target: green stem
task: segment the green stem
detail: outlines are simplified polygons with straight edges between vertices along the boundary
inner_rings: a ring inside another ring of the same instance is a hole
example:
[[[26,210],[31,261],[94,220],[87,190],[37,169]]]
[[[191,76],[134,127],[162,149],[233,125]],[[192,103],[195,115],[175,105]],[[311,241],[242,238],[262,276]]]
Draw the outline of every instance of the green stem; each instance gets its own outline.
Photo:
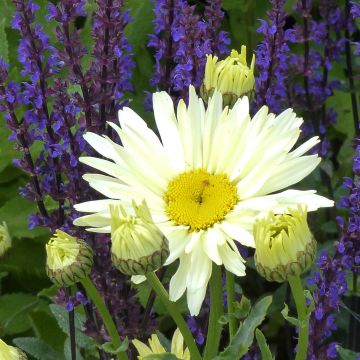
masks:
[[[154,272],[146,274],[146,277],[152,288],[155,292],[175,322],[180,331],[189,350],[191,355],[191,359],[196,360],[202,360],[201,356],[194,339],[183,317],[179,311],[175,303],[170,301],[168,294],[166,290]]]
[[[229,330],[230,342],[236,332],[237,325],[236,323],[236,319],[233,314],[234,314],[235,292],[235,275],[228,271],[226,271],[226,280],[227,302],[227,306],[229,317]]]
[[[111,338],[113,346],[116,349],[120,347],[122,343],[115,324],[111,316],[103,299],[92,282],[89,278],[90,277],[86,277],[80,281],[85,289],[87,294],[90,298],[96,307],[103,320],[105,326]],[[118,359],[123,360],[128,360],[126,352],[120,352],[117,356]]]
[[[212,271],[212,275],[210,281],[210,312],[208,326],[207,337],[205,349],[204,354],[204,359],[208,360],[212,359],[217,356],[220,340],[222,329],[222,324],[219,323],[219,320],[223,313],[222,282],[221,269],[219,266],[213,265]]]
[[[298,341],[297,352],[295,360],[305,360],[307,356],[308,341],[309,333],[309,316],[305,298],[304,291],[302,285],[300,276],[289,276],[289,282],[295,302],[297,310],[299,325],[299,337]]]

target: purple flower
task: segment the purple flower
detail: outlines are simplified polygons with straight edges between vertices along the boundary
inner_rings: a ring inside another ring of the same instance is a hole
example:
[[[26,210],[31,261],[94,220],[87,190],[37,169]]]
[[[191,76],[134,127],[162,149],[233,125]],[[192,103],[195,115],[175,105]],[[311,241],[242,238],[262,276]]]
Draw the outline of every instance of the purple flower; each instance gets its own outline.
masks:
[[[187,98],[188,85],[200,86],[202,82],[206,60],[206,54],[213,53],[220,55],[228,53],[227,47],[230,41],[226,33],[219,30],[223,16],[221,8],[221,1],[217,0],[213,1],[207,1],[205,8],[203,20],[196,12],[196,6],[190,6],[185,0],[153,0],[155,4],[154,10],[155,14],[154,25],[154,32],[150,37],[148,45],[155,49],[155,61],[154,74],[151,80],[150,84],[156,87],[167,91],[176,98]]]

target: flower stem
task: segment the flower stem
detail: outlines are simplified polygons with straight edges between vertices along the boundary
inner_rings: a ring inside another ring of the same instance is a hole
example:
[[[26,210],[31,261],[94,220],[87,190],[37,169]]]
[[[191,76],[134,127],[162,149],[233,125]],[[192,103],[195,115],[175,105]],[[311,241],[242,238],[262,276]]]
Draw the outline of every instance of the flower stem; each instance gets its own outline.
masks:
[[[89,277],[85,277],[85,278],[81,280],[81,283],[85,289],[87,294],[90,298],[96,307],[102,318],[105,326],[111,338],[114,348],[116,349],[120,347],[122,343],[115,324],[111,316],[103,299],[100,295],[96,288],[93,284]],[[123,360],[128,360],[127,354],[124,350],[117,355],[118,359]]]
[[[235,275],[228,271],[226,271],[226,280],[227,302],[227,306],[229,317],[229,334],[230,340],[231,340],[236,332],[236,328],[237,326],[235,317],[233,316],[234,312],[235,292]]]
[[[75,325],[75,321],[74,317],[75,315],[74,310],[73,308],[70,312],[69,310],[69,326],[70,340],[71,354],[71,358],[72,360],[76,360],[76,342]],[[72,292],[71,293],[71,288],[68,288],[66,289],[67,297],[70,299]]]
[[[202,358],[199,351],[197,347],[194,339],[183,317],[177,308],[176,304],[170,301],[169,297],[167,292],[158,278],[155,273],[147,273],[146,277],[152,288],[166,308],[169,313],[175,322],[181,333],[189,350],[191,355],[191,359],[196,360],[201,360]]]
[[[295,360],[305,360],[307,355],[308,342],[309,332],[309,319],[307,306],[306,304],[306,300],[303,289],[300,276],[289,276],[289,282],[295,302],[297,310],[299,326],[299,337],[298,341],[297,352]]]
[[[204,359],[207,360],[213,359],[218,353],[218,351],[222,329],[222,324],[219,323],[219,320],[223,313],[222,282],[221,269],[219,266],[213,265],[212,271],[212,275],[210,281],[210,312],[208,326],[207,337],[205,349],[204,354]]]

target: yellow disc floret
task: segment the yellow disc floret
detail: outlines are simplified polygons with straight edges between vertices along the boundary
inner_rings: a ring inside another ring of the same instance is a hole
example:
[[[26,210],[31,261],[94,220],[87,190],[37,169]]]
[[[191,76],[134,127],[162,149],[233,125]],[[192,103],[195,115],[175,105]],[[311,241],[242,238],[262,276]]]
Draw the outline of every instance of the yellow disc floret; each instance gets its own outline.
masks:
[[[197,231],[211,227],[214,224],[223,220],[227,213],[230,212],[238,201],[237,189],[235,185],[231,183],[228,177],[224,174],[213,175],[202,169],[198,169],[180,174],[169,182],[167,190],[165,194],[165,200],[167,204],[167,214],[177,225],[189,225],[191,231]]]

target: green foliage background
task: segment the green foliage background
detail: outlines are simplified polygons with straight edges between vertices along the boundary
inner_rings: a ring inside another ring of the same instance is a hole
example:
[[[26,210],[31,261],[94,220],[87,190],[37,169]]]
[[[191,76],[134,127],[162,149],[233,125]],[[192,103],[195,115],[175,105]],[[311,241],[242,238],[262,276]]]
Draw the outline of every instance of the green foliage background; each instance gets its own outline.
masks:
[[[23,199],[19,194],[19,187],[27,183],[27,176],[12,165],[12,160],[18,156],[13,143],[8,140],[9,131],[1,114],[0,119],[0,221],[6,221],[13,239],[13,247],[8,256],[0,261],[0,337],[10,343],[15,339],[15,344],[28,351],[35,359],[54,360],[69,359],[68,324],[64,309],[52,304],[51,298],[56,291],[45,275],[45,252],[44,245],[50,235],[46,229],[29,230],[27,226],[27,217],[36,210],[35,205]],[[336,201],[343,192],[340,187],[343,177],[351,175],[352,158],[353,154],[352,141],[354,134],[350,100],[344,70],[344,59],[330,71],[330,76],[340,79],[342,87],[328,102],[329,106],[333,106],[338,114],[337,124],[331,129],[330,138],[338,140],[338,146],[321,165],[322,169],[328,173],[331,179]],[[147,120],[149,124],[153,124],[152,114],[144,112],[143,103],[146,91],[151,91],[148,84],[153,70],[153,55],[147,46],[148,36],[152,31],[152,3],[148,0],[128,0],[126,4],[134,21],[127,26],[126,33],[132,46],[136,65],[133,74],[134,93],[129,94],[131,107]],[[257,19],[264,18],[269,2],[265,0],[248,1],[244,0],[223,0],[223,5],[226,15],[223,26],[230,33],[232,41],[231,46],[238,49],[244,43],[250,50],[254,50],[261,39],[256,30],[260,23]],[[276,286],[261,283],[253,270],[249,269],[249,277],[256,280],[249,283],[243,280],[243,287],[247,289],[248,295],[255,297],[262,293],[273,293],[273,301],[268,312],[270,318],[263,331],[270,342],[278,337],[278,333],[284,327],[284,321],[280,313],[286,298],[286,285]],[[20,82],[17,54],[18,34],[10,28],[10,22],[14,12],[14,8],[10,0],[0,0],[0,55],[11,63],[11,79]],[[326,247],[331,250],[333,242],[338,236],[334,217],[324,223],[325,214],[321,213],[315,223],[322,226],[315,229],[320,241],[319,249]],[[88,353],[79,354],[79,358],[92,359],[96,354],[93,342],[81,333],[84,317],[81,312],[77,314],[77,324],[79,345],[88,349]],[[41,7],[38,21],[42,24],[52,41],[56,43],[54,32],[54,22],[45,20],[47,0],[36,0]],[[325,196],[328,190],[322,185],[318,169],[307,182]],[[345,340],[348,313],[345,311],[338,321],[339,331],[339,338]],[[88,18],[83,25],[82,36],[84,43],[90,47],[92,42],[90,31],[90,22]],[[287,1],[287,10],[296,19],[294,8],[295,0]],[[149,288],[143,287],[139,291],[140,300],[145,301],[149,292]],[[90,11],[94,9],[93,1],[88,0],[87,7]],[[160,313],[165,313],[160,304],[156,304],[156,310]],[[259,343],[263,341],[262,333],[256,332]],[[31,149],[35,154],[38,150],[38,144]],[[263,349],[266,354],[266,347],[263,343]]]

